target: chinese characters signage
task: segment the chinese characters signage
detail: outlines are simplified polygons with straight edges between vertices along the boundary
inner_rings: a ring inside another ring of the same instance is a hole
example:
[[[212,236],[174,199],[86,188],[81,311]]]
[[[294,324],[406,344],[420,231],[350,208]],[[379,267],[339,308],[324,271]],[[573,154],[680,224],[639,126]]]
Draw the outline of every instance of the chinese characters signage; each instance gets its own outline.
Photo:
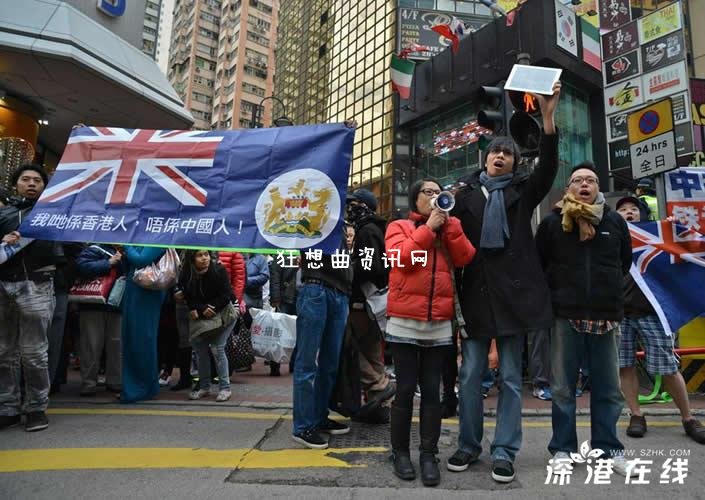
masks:
[[[612,30],[630,21],[631,19],[631,9],[629,0],[599,0],[600,30]]]
[[[400,50],[413,44],[417,44],[428,47],[430,51],[412,52],[407,56],[411,59],[424,60],[442,52],[451,42],[431,29],[433,26],[451,23],[453,15],[464,23],[466,34],[478,30],[492,19],[479,16],[467,16],[436,11],[407,8],[400,8],[398,15],[398,46]]]

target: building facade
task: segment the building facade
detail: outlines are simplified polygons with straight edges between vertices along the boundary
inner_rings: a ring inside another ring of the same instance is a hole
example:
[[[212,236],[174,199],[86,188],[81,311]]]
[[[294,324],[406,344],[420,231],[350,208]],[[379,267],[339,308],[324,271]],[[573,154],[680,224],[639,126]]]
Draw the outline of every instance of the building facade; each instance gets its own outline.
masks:
[[[254,109],[256,112],[256,126],[266,126],[272,122],[273,100],[264,98],[272,95],[274,76],[274,52],[277,30],[278,2],[269,0],[176,0],[175,4],[169,62],[168,77],[196,120],[194,127],[200,129],[250,127]],[[275,113],[281,113],[282,109],[274,109]],[[259,108],[261,102],[263,107],[263,113]]]
[[[161,3],[159,28],[158,29],[157,45],[156,60],[158,65],[164,74],[166,75],[168,71],[169,48],[171,41],[172,28],[174,13],[174,0],[162,0]]]
[[[162,15],[162,0],[146,0],[142,34],[142,51],[150,57],[155,60],[157,59],[158,40]]]
[[[480,3],[439,0],[370,0],[363,2],[352,0],[289,0],[281,5],[277,52],[277,75],[274,92],[284,103],[291,119],[298,124],[341,122],[347,119],[355,119],[358,123],[355,139],[350,180],[350,188],[367,187],[377,195],[381,213],[390,214],[394,208],[395,98],[391,91],[389,64],[391,55],[400,48],[397,27],[400,8],[408,6],[442,11],[448,21],[452,15],[475,14],[488,18],[489,10]]]
[[[50,170],[56,166],[72,127],[80,122],[87,125],[153,129],[181,129],[190,127],[193,121],[176,93],[154,61],[141,51],[143,26],[147,3],[137,1],[124,3],[77,0],[69,2],[54,0],[0,0],[0,87],[0,187],[7,187],[7,180],[18,165],[33,160],[42,163]]]

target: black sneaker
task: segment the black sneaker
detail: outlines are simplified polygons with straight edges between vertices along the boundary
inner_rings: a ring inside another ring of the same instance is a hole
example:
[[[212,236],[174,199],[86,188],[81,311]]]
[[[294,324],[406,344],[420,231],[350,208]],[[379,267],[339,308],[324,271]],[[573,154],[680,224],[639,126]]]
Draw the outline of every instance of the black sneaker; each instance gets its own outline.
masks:
[[[300,433],[292,435],[293,440],[309,448],[316,449],[324,449],[328,448],[328,442],[324,439],[321,436],[316,430],[306,430]]]
[[[26,413],[28,414],[26,416],[25,427],[25,431],[29,432],[33,432],[43,430],[47,428],[49,423],[48,419],[44,411],[40,411]]]
[[[496,481],[502,483],[507,483],[512,482],[515,476],[515,473],[513,465],[509,460],[494,460],[492,466],[492,478]]]
[[[317,430],[320,432],[327,433],[333,435],[339,435],[346,434],[350,431],[350,427],[347,425],[336,421],[329,418],[328,417],[323,424],[319,425]]]
[[[12,427],[20,424],[21,419],[21,415],[0,415],[0,430]]]
[[[460,472],[464,471],[468,468],[470,464],[478,460],[479,456],[479,453],[469,453],[459,449],[447,460],[447,470],[455,472]]]

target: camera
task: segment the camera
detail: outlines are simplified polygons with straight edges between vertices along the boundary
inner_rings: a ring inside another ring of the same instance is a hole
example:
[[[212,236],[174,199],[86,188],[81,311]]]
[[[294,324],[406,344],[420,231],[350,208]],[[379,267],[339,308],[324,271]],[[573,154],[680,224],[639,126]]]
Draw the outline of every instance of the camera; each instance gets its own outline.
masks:
[[[450,212],[454,208],[455,204],[455,199],[452,193],[448,191],[443,191],[440,193],[431,200],[431,204],[432,208],[437,208],[441,210],[446,212]]]

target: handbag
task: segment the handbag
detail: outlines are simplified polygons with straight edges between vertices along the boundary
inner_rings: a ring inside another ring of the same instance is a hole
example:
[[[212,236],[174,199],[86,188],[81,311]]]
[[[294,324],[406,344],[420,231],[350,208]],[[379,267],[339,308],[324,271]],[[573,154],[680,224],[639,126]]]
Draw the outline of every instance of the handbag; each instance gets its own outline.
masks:
[[[79,280],[74,283],[69,291],[68,301],[72,303],[95,304],[110,305],[116,307],[120,307],[124,285],[118,287],[112,300],[113,290],[118,281],[118,270],[113,266],[106,275],[101,276],[97,276],[91,279],[87,279]],[[96,249],[111,258],[114,255],[97,245],[92,245],[88,248]]]
[[[69,291],[68,301],[71,303],[88,304],[108,304],[111,291],[117,279],[117,269],[111,268],[108,274],[91,279],[76,281]]]
[[[176,284],[178,279],[180,260],[176,251],[172,248],[168,248],[163,256],[157,262],[148,265],[135,271],[133,277],[133,281],[140,287],[151,290],[165,290],[170,288]]]
[[[254,352],[251,339],[250,331],[246,325],[243,317],[240,317],[233,331],[228,338],[225,346],[225,350],[228,361],[228,365],[231,372],[236,369],[248,367],[252,365],[255,361]]]
[[[126,285],[126,276],[119,276],[115,281],[113,285],[109,295],[107,299],[107,304],[111,306],[116,308],[120,308],[122,301]]]
[[[210,336],[219,332],[223,327],[233,323],[238,320],[239,312],[232,303],[228,303],[219,313],[210,318],[203,318],[193,319],[189,317],[189,337],[191,341],[197,338]]]

